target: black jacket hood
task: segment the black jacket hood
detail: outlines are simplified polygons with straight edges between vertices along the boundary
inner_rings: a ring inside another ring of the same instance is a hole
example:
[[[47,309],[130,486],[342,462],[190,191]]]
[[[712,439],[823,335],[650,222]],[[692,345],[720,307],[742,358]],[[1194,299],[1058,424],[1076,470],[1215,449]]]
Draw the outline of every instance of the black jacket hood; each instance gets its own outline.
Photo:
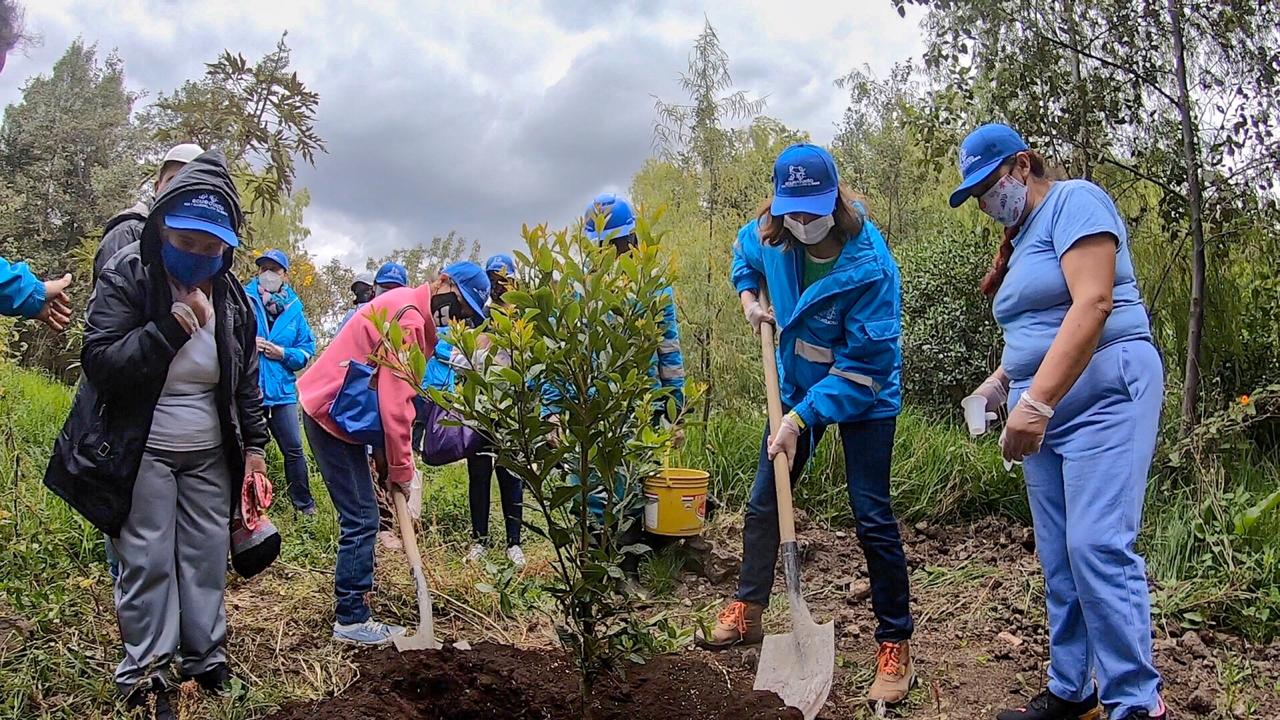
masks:
[[[140,251],[142,262],[146,265],[161,262],[161,233],[166,209],[178,196],[194,191],[214,192],[221,196],[229,209],[234,232],[240,236],[244,218],[237,190],[229,172],[225,156],[220,150],[210,150],[198,156],[179,171],[152,204],[141,238]],[[223,273],[231,270],[234,248],[228,247],[224,255]]]

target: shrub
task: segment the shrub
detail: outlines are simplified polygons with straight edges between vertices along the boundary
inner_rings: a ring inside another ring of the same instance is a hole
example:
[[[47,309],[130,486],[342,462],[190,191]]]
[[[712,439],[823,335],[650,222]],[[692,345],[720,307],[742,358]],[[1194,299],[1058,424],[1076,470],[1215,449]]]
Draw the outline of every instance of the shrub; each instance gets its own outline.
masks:
[[[934,233],[894,247],[902,275],[904,390],[909,400],[923,405],[952,407],[982,381],[999,362],[1000,335],[991,313],[991,304],[977,289],[989,266],[995,245],[989,229],[969,230],[958,224],[940,226]]]

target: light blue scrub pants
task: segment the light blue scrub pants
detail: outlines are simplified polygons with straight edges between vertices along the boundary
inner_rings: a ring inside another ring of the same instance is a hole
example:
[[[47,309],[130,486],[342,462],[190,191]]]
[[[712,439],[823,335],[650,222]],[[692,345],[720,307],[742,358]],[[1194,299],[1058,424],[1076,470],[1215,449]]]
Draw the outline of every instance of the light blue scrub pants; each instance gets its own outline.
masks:
[[[1163,368],[1157,349],[1148,341],[1128,341],[1100,349],[1056,410],[1040,452],[1026,459],[1024,469],[1039,556],[1045,577],[1050,646],[1049,691],[1067,701],[1080,702],[1091,696],[1096,672],[1100,698],[1112,718],[1120,720],[1139,710],[1156,711],[1161,680],[1152,660],[1152,630],[1145,562],[1135,551],[1148,475],[1156,443],[1163,392]],[[1009,407],[1015,404],[1030,382],[1013,383]]]

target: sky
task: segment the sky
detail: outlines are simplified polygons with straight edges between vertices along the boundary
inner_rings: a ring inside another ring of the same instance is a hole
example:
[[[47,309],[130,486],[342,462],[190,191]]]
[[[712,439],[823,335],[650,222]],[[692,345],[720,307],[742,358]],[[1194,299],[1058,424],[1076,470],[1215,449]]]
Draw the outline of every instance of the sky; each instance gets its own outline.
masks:
[[[778,0],[640,1],[558,0],[491,2],[301,0],[190,2],[183,0],[26,0],[27,27],[42,37],[41,45],[11,56],[0,78],[0,104],[16,102],[27,77],[47,72],[76,36],[121,55],[129,87],[152,98],[204,73],[204,65],[226,48],[257,60],[287,31],[297,75],[320,96],[316,126],[328,149],[312,167],[300,163],[297,186],[309,188],[313,199],[304,219],[312,234],[307,248],[323,262],[336,256],[350,266],[453,230],[480,241],[485,254],[516,248],[522,223],[567,225],[602,191],[626,192],[633,175],[653,152],[654,100],[681,101],[679,79],[705,18],[710,19],[728,56],[736,87],[768,101],[765,113],[812,135],[816,142],[830,142],[848,99],[833,81],[864,65],[882,77],[893,64],[921,54],[918,10],[901,19],[889,0],[782,2]]]

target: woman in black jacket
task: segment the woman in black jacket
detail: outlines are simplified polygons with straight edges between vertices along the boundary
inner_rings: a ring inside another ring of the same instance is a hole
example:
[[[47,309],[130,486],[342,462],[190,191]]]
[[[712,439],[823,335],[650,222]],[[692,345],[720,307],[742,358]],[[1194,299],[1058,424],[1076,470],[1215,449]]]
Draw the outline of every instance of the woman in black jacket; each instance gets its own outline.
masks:
[[[90,300],[81,360],[84,376],[46,474],[45,484],[108,535],[122,565],[114,596],[126,656],[116,670],[116,683],[131,705],[153,705],[155,717],[171,717],[168,668],[176,654],[182,676],[197,679],[208,691],[222,691],[228,682],[224,596],[230,522],[243,480],[249,473],[266,471],[264,449],[269,439],[261,408],[255,318],[240,283],[229,273],[243,217],[238,197],[221,152],[203,153],[182,169],[157,199],[139,242],[119,252],[102,274]]]

